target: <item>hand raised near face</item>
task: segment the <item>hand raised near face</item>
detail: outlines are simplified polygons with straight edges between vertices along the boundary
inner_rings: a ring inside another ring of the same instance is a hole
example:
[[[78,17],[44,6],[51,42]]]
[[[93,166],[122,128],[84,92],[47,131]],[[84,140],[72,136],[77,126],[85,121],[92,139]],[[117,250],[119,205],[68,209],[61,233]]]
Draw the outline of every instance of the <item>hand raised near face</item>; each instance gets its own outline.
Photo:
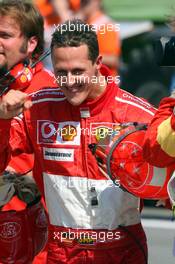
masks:
[[[0,118],[3,119],[10,119],[16,116],[17,116],[25,110],[29,109],[32,105],[32,103],[30,99],[29,98],[28,94],[22,92],[17,90],[10,90],[8,93],[3,96],[0,100]]]

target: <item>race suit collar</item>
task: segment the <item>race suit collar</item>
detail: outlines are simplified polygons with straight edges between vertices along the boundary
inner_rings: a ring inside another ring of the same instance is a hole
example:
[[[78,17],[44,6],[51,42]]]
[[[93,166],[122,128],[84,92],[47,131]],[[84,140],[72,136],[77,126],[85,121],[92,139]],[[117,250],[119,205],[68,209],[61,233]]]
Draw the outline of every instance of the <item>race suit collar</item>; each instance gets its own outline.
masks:
[[[76,113],[78,114],[79,113],[81,117],[87,118],[96,115],[102,111],[103,111],[104,107],[105,106],[110,104],[112,98],[116,92],[116,88],[118,87],[114,81],[112,79],[109,68],[107,66],[103,65],[102,66],[100,70],[101,74],[106,78],[110,76],[110,82],[108,82],[105,90],[102,94],[93,100],[87,100],[80,105],[78,106],[72,106],[72,112],[76,114]],[[81,113],[85,112],[84,113],[84,114]]]

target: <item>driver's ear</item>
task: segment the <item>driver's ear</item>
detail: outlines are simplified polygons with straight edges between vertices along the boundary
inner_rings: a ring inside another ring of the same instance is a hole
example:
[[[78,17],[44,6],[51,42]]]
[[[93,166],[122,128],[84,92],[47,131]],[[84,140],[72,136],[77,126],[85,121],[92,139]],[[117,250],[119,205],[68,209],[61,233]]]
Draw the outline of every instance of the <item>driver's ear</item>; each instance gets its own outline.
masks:
[[[100,69],[102,65],[102,57],[103,56],[99,55],[96,60],[96,66],[97,70],[101,70]]]

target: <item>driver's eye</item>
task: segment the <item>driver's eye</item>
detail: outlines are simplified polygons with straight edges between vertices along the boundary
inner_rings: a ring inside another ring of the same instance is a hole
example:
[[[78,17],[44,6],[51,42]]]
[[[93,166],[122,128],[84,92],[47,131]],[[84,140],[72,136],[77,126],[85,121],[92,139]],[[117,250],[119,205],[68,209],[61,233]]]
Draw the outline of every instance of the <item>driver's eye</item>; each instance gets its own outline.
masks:
[[[74,75],[80,75],[84,72],[83,71],[82,69],[75,69],[77,70],[73,70],[72,73]]]

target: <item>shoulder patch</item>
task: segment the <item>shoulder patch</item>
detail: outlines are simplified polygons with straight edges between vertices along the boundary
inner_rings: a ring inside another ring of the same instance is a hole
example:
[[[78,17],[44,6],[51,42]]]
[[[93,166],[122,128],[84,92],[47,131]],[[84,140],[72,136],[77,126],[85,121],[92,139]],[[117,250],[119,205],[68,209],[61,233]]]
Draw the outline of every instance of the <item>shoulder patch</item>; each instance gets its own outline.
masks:
[[[156,110],[156,108],[155,108],[148,102],[144,99],[137,97],[127,92],[120,89],[120,91],[118,95],[118,96],[115,97],[116,101],[130,105],[134,106],[143,110],[151,114],[151,115],[155,115],[154,114]]]

